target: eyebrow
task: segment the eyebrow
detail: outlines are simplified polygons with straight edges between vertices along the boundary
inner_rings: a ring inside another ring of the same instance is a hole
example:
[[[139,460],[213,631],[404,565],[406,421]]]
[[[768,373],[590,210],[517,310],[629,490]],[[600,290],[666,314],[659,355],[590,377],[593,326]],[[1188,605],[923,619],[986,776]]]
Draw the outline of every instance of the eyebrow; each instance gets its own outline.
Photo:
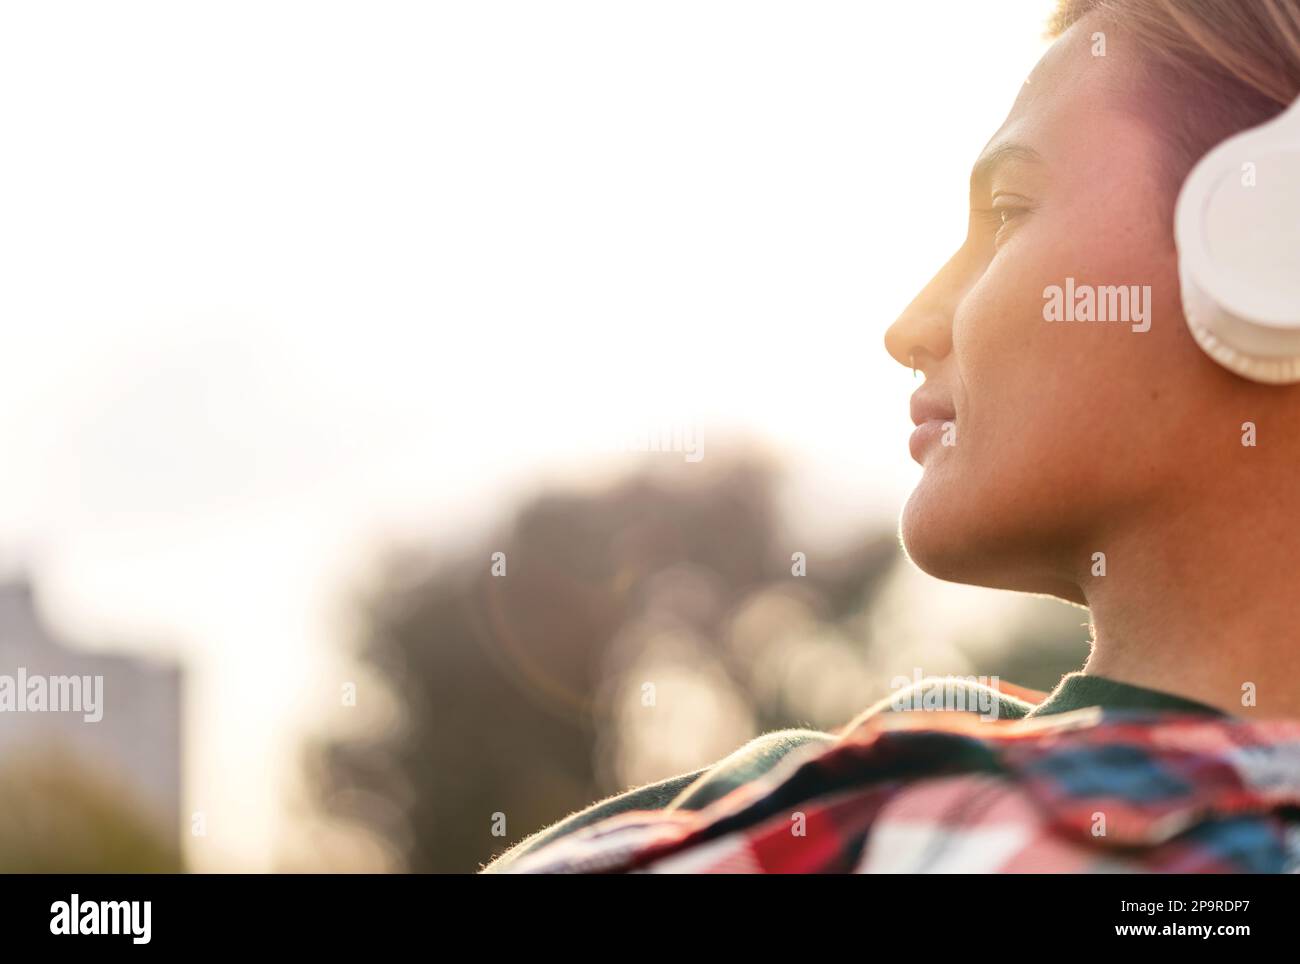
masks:
[[[1009,160],[1018,160],[1033,163],[1043,163],[1043,157],[1032,148],[1016,142],[1005,142],[984,152],[972,167],[970,182],[972,192],[986,184],[1000,165]]]

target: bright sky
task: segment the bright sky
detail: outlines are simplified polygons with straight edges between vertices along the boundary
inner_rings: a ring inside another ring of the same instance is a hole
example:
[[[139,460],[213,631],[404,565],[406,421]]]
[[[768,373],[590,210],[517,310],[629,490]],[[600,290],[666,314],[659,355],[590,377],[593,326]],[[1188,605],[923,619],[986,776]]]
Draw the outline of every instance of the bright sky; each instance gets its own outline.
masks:
[[[917,476],[906,447],[911,376],[884,355],[883,330],[964,235],[968,166],[1003,118],[1035,59],[1051,0],[901,3],[683,0],[562,2],[7,2],[0,6],[0,422],[0,551],[29,563],[52,621],[85,644],[175,654],[188,668],[185,809],[206,812],[209,836],[185,841],[196,869],[268,870],[296,830],[289,808],[300,739],[338,702],[339,599],[388,532],[454,543],[501,513],[538,478],[579,479],[603,462],[596,443],[669,420],[702,422],[707,459],[724,452],[714,425],[746,429],[790,454],[796,474],[793,502],[827,527],[891,516]]]

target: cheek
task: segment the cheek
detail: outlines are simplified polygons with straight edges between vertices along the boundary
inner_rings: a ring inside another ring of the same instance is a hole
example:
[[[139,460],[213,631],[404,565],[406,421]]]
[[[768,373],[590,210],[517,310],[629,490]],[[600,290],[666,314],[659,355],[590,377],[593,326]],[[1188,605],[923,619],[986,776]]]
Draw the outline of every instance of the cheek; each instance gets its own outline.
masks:
[[[971,454],[1007,451],[1011,446],[1023,443],[1031,412],[1050,418],[1048,410],[1070,386],[1066,380],[1077,375],[1077,370],[1056,364],[1060,338],[1042,318],[1042,289],[1058,275],[1059,259],[1050,247],[1032,244],[1024,236],[1002,251],[961,301],[953,321],[953,353],[960,385],[958,403],[965,439],[974,443]]]
[[[960,442],[951,461],[948,488],[964,492],[963,501],[981,506],[987,523],[1003,529],[1016,523],[1048,529],[1079,522],[1130,496],[1136,482],[1131,467],[1160,444],[1161,420],[1153,417],[1151,394],[1159,394],[1169,356],[1167,341],[1183,339],[1175,300],[1167,296],[1174,278],[1170,263],[1126,245],[1113,247],[1080,240],[1104,235],[1041,223],[1037,232],[1013,239],[962,300],[953,321],[953,350],[957,379]],[[1046,321],[1044,289],[1065,284],[1068,277],[1078,286],[1150,285],[1151,330],[1137,333],[1127,323]]]
[[[1191,343],[1178,307],[1176,257],[1150,193],[1128,198],[1121,190],[1095,195],[1076,185],[1075,202],[1035,213],[992,261],[959,304],[953,323],[953,350],[972,434],[1001,449],[1033,439],[1040,455],[1070,445],[1092,426],[1105,427],[1106,418],[1123,417],[1160,382],[1165,363],[1182,362]],[[1093,294],[1121,286],[1136,299],[1124,321],[1047,321],[1044,316],[1048,288],[1062,293],[1090,289]],[[1143,326],[1142,313],[1151,324],[1148,331],[1133,331]]]

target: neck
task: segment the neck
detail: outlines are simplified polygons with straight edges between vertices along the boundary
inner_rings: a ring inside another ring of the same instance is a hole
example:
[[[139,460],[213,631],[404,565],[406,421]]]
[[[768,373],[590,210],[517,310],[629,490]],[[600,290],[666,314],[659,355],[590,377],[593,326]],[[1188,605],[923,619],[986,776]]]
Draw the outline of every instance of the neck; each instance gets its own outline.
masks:
[[[1264,505],[1239,497],[1199,501],[1215,508],[1199,517],[1184,504],[1153,526],[1146,520],[1106,539],[1094,550],[1106,552],[1106,576],[1090,576],[1080,584],[1093,618],[1093,649],[1084,672],[1197,700],[1244,718],[1300,717],[1300,626],[1297,610],[1300,553],[1299,506],[1278,504]]]

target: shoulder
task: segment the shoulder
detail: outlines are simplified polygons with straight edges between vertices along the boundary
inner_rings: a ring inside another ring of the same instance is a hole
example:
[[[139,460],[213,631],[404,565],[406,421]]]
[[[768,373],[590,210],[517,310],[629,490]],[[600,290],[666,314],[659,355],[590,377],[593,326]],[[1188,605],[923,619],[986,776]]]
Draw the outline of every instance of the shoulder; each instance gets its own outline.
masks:
[[[751,740],[706,770],[671,803],[673,807],[690,810],[701,809],[740,786],[762,777],[794,751],[810,746],[823,746],[834,742],[838,738],[830,733],[808,729],[787,729],[767,733]]]
[[[756,737],[712,765],[607,797],[529,836],[497,857],[484,868],[484,872],[493,873],[502,871],[519,858],[546,844],[580,830],[606,818],[633,811],[671,809],[698,810],[739,786],[760,777],[777,765],[791,752],[809,745],[824,745],[837,739],[832,735],[821,731],[795,728],[770,732]]]
[[[488,864],[484,872],[500,872],[515,860],[545,844],[585,828],[601,820],[627,812],[665,809],[700,810],[744,784],[760,779],[794,752],[809,746],[823,746],[837,741],[839,735],[801,727],[773,731],[754,738],[710,766],[607,797],[522,840]],[[896,688],[894,693],[878,701],[837,732],[846,733],[880,713],[925,710],[944,710],[974,712],[989,718],[1019,719],[1027,715],[1034,704],[981,682],[963,677],[932,677]]]

